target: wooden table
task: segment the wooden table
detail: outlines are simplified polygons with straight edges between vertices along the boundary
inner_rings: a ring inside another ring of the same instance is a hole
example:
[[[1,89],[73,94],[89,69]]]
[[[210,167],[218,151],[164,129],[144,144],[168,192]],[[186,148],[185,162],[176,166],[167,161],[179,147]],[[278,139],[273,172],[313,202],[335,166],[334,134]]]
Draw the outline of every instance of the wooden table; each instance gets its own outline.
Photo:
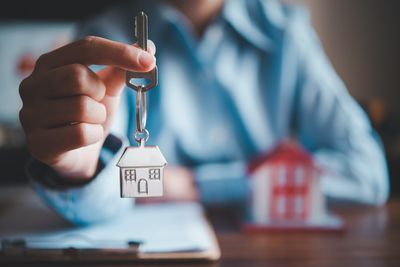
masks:
[[[222,252],[222,257],[219,262],[211,263],[177,263],[135,264],[129,263],[115,265],[120,267],[131,266],[179,266],[230,267],[241,266],[245,267],[270,266],[309,266],[322,267],[326,266],[341,267],[347,266],[356,267],[387,267],[400,267],[400,199],[392,199],[386,206],[379,208],[353,207],[337,207],[333,209],[345,220],[348,228],[344,233],[314,232],[291,232],[246,234],[240,232],[239,219],[239,214],[234,210],[216,208],[209,211],[210,217],[216,229]],[[64,264],[60,266],[111,266],[106,264],[87,265],[77,264]],[[56,266],[53,264],[47,265],[42,264],[38,266]]]
[[[219,266],[305,266],[321,267],[326,266],[350,266],[354,267],[375,266],[400,266],[400,198],[390,201],[385,207],[377,208],[355,207],[338,207],[333,210],[345,220],[348,229],[341,234],[335,233],[299,233],[281,233],[243,234],[236,232],[219,230],[218,236],[222,251],[222,258]]]

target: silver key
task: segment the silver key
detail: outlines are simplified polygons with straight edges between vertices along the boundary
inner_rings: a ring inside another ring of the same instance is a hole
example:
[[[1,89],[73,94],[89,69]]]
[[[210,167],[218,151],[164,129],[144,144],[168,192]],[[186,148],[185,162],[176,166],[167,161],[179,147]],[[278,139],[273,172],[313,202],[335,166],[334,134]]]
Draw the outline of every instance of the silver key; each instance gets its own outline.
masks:
[[[135,36],[139,45],[143,50],[147,51],[148,30],[148,19],[146,14],[142,11],[135,17]]]
[[[158,76],[157,65],[155,68],[148,72],[134,72],[126,71],[126,85],[134,90],[139,91],[145,92],[157,86],[158,80]],[[146,14],[142,10],[135,18],[135,36],[137,40],[139,47],[147,52],[148,28],[148,19]]]

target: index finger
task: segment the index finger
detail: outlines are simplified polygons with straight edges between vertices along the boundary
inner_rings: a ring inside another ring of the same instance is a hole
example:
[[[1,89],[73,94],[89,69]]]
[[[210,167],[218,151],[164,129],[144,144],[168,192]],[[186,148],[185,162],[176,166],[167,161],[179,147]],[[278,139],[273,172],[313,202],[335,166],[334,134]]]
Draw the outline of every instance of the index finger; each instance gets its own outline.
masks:
[[[99,37],[89,36],[78,41],[74,42],[48,53],[41,56],[36,63],[35,69],[50,69],[62,66],[76,63],[86,65],[109,65],[132,71],[149,71],[155,67],[155,57],[148,52],[134,46],[114,41]]]

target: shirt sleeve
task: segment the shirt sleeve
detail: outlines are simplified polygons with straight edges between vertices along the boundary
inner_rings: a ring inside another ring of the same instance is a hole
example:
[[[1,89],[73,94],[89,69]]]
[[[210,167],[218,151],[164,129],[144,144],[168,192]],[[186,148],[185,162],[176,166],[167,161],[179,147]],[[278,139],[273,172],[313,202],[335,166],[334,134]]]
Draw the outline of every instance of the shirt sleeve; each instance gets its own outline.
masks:
[[[100,154],[98,171],[96,176],[88,182],[83,184],[68,184],[54,172],[51,168],[44,164],[33,159],[29,161],[26,167],[26,173],[34,189],[43,200],[58,213],[63,217],[75,224],[82,225],[90,224],[109,219],[121,213],[133,205],[133,200],[128,198],[120,198],[119,168],[116,165],[125,148],[130,142],[126,139],[128,116],[128,102],[126,97],[122,96],[118,112],[115,116],[111,130],[109,135],[105,141]]]
[[[112,135],[109,135],[101,151],[99,172],[93,179],[84,184],[75,185],[63,183],[61,178],[48,166],[33,159],[28,162],[26,169],[27,174],[33,187],[40,197],[59,214],[66,219],[77,225],[86,225],[109,219],[117,215],[130,208],[133,204],[133,199],[120,199],[119,175],[119,171],[116,165],[119,158],[123,153],[126,142]]]
[[[329,61],[326,57],[320,44],[306,16],[302,16],[300,20],[293,21],[293,25],[287,33],[287,39],[296,45],[298,59],[298,83],[295,115],[299,139],[309,150],[313,151],[316,159],[323,169],[321,182],[323,190],[330,201],[347,201],[379,205],[384,203],[387,199],[389,191],[387,167],[380,139],[371,126],[366,114],[349,94],[344,84],[335,72]]]
[[[201,202],[208,205],[244,204],[247,197],[249,188],[247,177],[246,179],[247,167],[246,162],[242,161],[235,161],[233,162],[209,164],[204,164],[197,167],[194,170],[195,177],[200,197]]]

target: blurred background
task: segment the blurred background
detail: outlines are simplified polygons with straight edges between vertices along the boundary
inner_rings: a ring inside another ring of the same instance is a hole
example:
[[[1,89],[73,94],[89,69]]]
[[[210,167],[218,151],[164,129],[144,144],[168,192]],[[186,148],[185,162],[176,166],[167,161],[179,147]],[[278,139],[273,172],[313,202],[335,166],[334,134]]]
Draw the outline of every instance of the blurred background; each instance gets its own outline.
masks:
[[[313,24],[330,59],[351,93],[359,102],[367,112],[384,143],[389,164],[391,181],[391,196],[400,195],[400,107],[398,103],[400,99],[400,38],[399,34],[400,16],[400,1],[396,0],[283,0],[290,4],[303,4],[311,10]],[[28,154],[24,144],[24,137],[18,121],[18,113],[21,105],[18,94],[18,87],[21,80],[30,73],[38,56],[47,51],[55,49],[73,39],[75,28],[78,22],[106,9],[120,1],[114,0],[59,1],[43,0],[30,1],[26,0],[4,0],[0,12],[0,171],[0,184],[24,183],[23,166]]]

